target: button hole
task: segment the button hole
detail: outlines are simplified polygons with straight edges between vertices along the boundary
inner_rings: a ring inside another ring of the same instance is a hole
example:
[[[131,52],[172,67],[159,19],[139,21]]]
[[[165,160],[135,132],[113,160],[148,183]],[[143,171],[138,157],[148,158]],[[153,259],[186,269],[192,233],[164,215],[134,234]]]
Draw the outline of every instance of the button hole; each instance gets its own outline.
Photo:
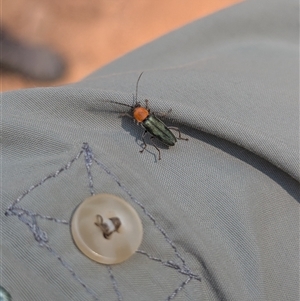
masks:
[[[118,217],[114,217],[110,218],[104,220],[102,216],[103,215],[97,214],[96,217],[96,221],[94,224],[100,228],[103,234],[103,236],[105,239],[109,239],[111,235],[115,232],[119,232],[118,231],[121,225],[121,222],[119,218]]]

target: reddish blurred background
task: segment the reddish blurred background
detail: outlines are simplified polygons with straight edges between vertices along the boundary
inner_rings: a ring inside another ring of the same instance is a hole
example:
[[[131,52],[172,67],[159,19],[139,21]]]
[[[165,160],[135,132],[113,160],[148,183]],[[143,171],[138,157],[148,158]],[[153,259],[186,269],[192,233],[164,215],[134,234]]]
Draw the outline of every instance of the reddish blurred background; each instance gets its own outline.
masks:
[[[152,0],[43,0],[3,0],[2,5],[1,19],[2,25],[8,33],[18,40],[33,45],[42,45],[60,54],[66,63],[66,71],[60,79],[49,81],[32,80],[27,76],[1,69],[1,91],[11,90],[29,87],[60,85],[77,81],[86,76],[95,70],[134,49],[162,35],[183,25],[241,1],[242,0],[213,0],[209,1],[199,0],[166,0],[160,1]]]

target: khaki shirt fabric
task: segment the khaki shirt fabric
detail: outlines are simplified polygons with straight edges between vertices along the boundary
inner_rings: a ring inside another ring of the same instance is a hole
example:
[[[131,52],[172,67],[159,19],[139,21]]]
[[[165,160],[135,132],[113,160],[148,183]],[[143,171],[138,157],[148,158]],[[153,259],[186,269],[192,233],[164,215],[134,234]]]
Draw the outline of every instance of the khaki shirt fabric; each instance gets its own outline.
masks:
[[[78,83],[59,87],[28,89],[2,93],[2,139],[1,284],[11,294],[14,301],[67,300],[108,300],[141,301],[166,300],[186,301],[205,300],[233,300],[294,301],[299,299],[299,70],[298,1],[268,0],[261,1],[249,0],[186,25],[126,55],[97,71]],[[136,209],[143,223],[144,237],[138,252],[122,264],[107,266],[97,263],[84,256],[73,243],[69,223],[73,212],[80,203],[91,195],[91,180],[94,193],[109,193],[122,197]],[[147,98],[151,112],[163,113],[173,109],[163,119],[168,126],[178,127],[189,141],[178,140],[175,146],[169,148],[154,140],[161,151],[162,160],[157,160],[158,153],[146,135],[147,149],[141,154],[143,128],[121,114],[131,109],[108,101],[115,101],[132,105],[138,76],[144,72],[139,82],[138,99],[142,105]]]

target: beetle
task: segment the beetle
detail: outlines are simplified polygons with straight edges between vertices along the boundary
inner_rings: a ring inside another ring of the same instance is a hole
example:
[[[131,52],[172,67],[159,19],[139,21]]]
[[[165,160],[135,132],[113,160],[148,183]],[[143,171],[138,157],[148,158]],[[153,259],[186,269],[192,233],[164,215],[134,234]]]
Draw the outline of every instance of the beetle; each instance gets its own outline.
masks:
[[[149,101],[146,98],[145,103],[145,107],[142,106],[140,102],[137,101],[138,91],[138,84],[143,72],[139,76],[136,84],[136,88],[135,103],[132,105],[130,105],[114,101],[108,101],[108,102],[126,106],[131,108],[131,114],[126,113],[122,115],[128,115],[134,119],[137,123],[142,125],[145,130],[141,137],[143,142],[143,146],[139,153],[143,153],[147,146],[145,140],[145,135],[150,132],[151,136],[150,139],[153,140],[155,137],[159,140],[164,144],[168,146],[174,146],[177,141],[177,139],[181,140],[188,140],[188,138],[182,138],[181,133],[179,129],[175,127],[168,127],[153,113],[151,113],[148,104]],[[152,141],[152,145],[155,147],[158,152],[158,159],[161,160],[161,154],[160,150],[154,142]],[[178,131],[178,137],[176,138],[174,134],[172,133],[170,129]],[[161,115],[164,116],[172,110],[167,111],[169,112]]]

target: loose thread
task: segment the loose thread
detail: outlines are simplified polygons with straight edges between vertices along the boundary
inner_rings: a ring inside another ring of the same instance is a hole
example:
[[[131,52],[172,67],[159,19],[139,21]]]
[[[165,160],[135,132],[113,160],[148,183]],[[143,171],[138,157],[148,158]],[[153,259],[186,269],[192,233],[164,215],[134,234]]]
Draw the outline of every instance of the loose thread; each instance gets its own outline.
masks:
[[[108,271],[110,276],[111,282],[112,280],[113,287],[118,297],[118,301],[122,301],[123,299],[121,294],[118,288],[116,280],[112,272],[112,268],[109,266],[107,266]]]
[[[45,247],[46,247],[47,250],[58,259],[63,266],[67,269],[75,280],[81,284],[90,295],[92,295],[95,301],[99,301],[99,300],[96,293],[84,283],[84,282],[75,272],[63,258],[52,248],[47,244],[45,243],[41,245]]]
[[[80,157],[83,152],[83,150],[81,150],[78,154],[63,167],[51,174],[45,177],[38,183],[29,187],[29,189],[27,190],[14,201],[8,208],[5,213],[5,215],[10,215],[8,211],[9,211],[27,195],[33,190],[38,187],[42,185],[43,183],[52,178],[56,178],[60,173],[70,168],[73,163]]]
[[[94,156],[91,149],[87,143],[84,143],[82,149],[83,147],[85,159],[85,164],[87,171],[89,182],[89,187],[91,195],[93,195],[95,194],[94,189],[93,176],[92,178],[91,168]]]
[[[185,281],[176,289],[175,290],[166,300],[167,301],[174,299],[181,290],[190,282],[191,278],[192,277],[188,277],[186,281]]]
[[[195,274],[192,273],[191,270],[182,269],[179,265],[171,261],[164,261],[161,259],[150,255],[144,251],[140,250],[138,250],[135,252],[146,256],[150,259],[154,261],[159,262],[163,265],[174,269],[180,273],[184,275],[186,275],[196,280],[201,281],[201,277],[199,275]]]
[[[18,215],[19,220],[21,221],[28,226],[30,230],[33,234],[36,241],[41,245],[46,242],[48,242],[48,236],[46,232],[40,229],[37,223],[35,216],[28,216],[32,219],[30,220],[25,214],[22,214]]]

